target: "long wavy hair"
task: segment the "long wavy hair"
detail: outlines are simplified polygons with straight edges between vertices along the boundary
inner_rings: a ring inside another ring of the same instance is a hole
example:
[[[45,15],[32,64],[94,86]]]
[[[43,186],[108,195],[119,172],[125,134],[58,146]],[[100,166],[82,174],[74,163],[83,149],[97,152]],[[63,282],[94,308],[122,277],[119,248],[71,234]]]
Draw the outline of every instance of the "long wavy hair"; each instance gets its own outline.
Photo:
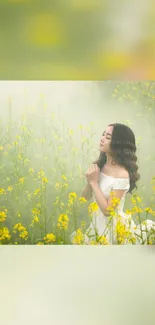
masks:
[[[135,136],[132,130],[127,126],[123,124],[117,123],[113,124],[108,125],[113,127],[112,137],[110,145],[111,153],[113,161],[116,164],[123,166],[128,171],[130,179],[130,188],[128,192],[132,194],[132,191],[136,188],[137,190],[136,182],[140,179],[140,175],[138,172],[138,167],[136,163],[137,162],[136,149],[137,151],[136,145]],[[93,163],[97,164],[100,169],[101,170],[106,163],[107,161],[106,153],[102,152],[101,152],[98,159]]]

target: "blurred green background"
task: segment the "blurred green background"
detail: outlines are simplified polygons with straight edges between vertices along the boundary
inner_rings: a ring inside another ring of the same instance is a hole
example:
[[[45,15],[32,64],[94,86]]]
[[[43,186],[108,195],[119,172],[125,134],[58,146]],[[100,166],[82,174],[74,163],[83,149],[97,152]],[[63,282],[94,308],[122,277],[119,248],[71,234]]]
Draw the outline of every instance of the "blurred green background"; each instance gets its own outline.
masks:
[[[0,38],[1,42],[0,57],[0,76],[1,80],[20,80],[79,79],[104,79],[121,78],[130,80],[145,79],[154,79],[155,73],[154,49],[155,39],[154,30],[155,6],[153,1],[142,2],[138,0],[112,2],[114,1],[88,0],[47,0],[41,1],[31,0],[0,0]]]

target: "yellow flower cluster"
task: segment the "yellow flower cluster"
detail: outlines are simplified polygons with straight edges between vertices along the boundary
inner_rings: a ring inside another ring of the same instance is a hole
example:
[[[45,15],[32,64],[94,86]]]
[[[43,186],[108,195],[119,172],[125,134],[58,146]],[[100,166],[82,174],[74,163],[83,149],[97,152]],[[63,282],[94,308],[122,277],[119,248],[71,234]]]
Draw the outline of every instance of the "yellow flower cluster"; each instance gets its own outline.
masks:
[[[33,168],[29,168],[29,173],[32,174],[34,173],[34,169]]]
[[[25,240],[29,239],[28,238],[28,232],[26,228],[27,227],[24,227],[21,223],[17,223],[13,228],[13,233],[15,233],[16,234],[18,230],[19,236],[19,237]]]
[[[107,236],[99,236],[101,237],[96,237],[96,239],[94,239],[89,242],[89,245],[109,245],[109,243],[106,237]]]
[[[38,208],[34,208],[32,209],[32,213],[34,216],[38,216],[40,213],[40,209]]]
[[[34,190],[34,195],[36,196],[40,194],[40,188],[36,188],[38,189]]]
[[[132,244],[136,243],[136,239],[133,235],[129,229],[127,229],[126,225],[122,222],[120,216],[117,221],[115,231],[117,243],[120,244],[132,243]]]
[[[6,215],[7,211],[7,210],[3,211],[0,211],[0,222],[4,222],[6,220],[7,214]]]
[[[55,187],[56,189],[60,189],[64,188],[64,189],[68,188],[68,184],[66,183],[64,183],[56,182]]]
[[[107,236],[103,236],[99,237],[99,238],[98,242],[102,245],[108,245],[109,243],[106,237]]]
[[[21,177],[19,180],[20,185],[21,184],[24,184],[25,180],[25,177]]]
[[[62,175],[62,179],[66,181],[67,181],[67,177],[64,175]]]
[[[58,219],[58,225],[57,223],[58,228],[66,230],[68,229],[69,218],[68,218],[67,214],[60,214],[59,218]]]
[[[98,206],[96,202],[92,202],[88,207],[88,211],[89,215],[92,215],[93,212],[97,211],[99,207]]]
[[[145,207],[145,212],[149,214],[150,214],[155,217],[155,211],[153,210],[149,207],[147,207],[146,209]]]
[[[84,240],[84,234],[83,234],[81,229],[79,229],[81,228],[77,229],[76,233],[73,238],[72,241],[73,244],[79,244],[77,245],[83,244]]]
[[[1,228],[0,229],[0,242],[6,239],[10,240],[11,238],[10,232],[8,228],[7,227],[3,227]]]
[[[142,199],[144,198],[137,196],[135,193],[132,198],[131,199],[131,200],[134,206],[135,205],[138,203],[142,203]]]
[[[44,240],[46,244],[48,244],[52,243],[56,241],[56,237],[53,233],[50,233],[46,234],[46,236],[42,239]]]
[[[79,200],[80,204],[84,204],[88,202],[87,201],[84,197],[80,197]]]
[[[8,186],[8,190],[7,188],[8,192],[12,192],[13,191],[13,187],[12,186]]]
[[[71,192],[70,194],[69,192],[68,206],[69,207],[71,207],[73,205],[77,198],[77,194],[75,192]]]
[[[39,220],[38,216],[34,216],[30,225],[32,227],[33,227],[35,223],[39,223]]]
[[[6,193],[5,189],[1,188],[0,189],[0,195],[2,195],[6,194]]]

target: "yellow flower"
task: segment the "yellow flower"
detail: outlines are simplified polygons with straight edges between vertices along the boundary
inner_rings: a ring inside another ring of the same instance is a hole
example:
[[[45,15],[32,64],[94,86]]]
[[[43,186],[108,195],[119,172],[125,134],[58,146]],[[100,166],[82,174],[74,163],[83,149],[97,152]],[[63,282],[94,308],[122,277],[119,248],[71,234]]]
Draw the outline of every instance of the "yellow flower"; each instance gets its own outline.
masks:
[[[80,205],[81,204],[86,203],[88,201],[83,197],[79,198]]]
[[[16,137],[17,140],[20,140],[21,138],[20,134],[19,136],[18,134]]]
[[[61,186],[64,188],[68,188],[68,184],[66,183],[65,183]]]
[[[136,204],[136,200],[132,197],[131,199],[133,204]]]
[[[4,227],[0,229],[0,241],[7,239],[10,239],[11,237],[9,230],[7,227]]]
[[[4,211],[0,211],[0,222],[4,222],[6,219],[6,212]]]
[[[24,183],[25,179],[25,177],[23,177],[19,179],[19,183],[22,184]]]
[[[69,129],[68,132],[71,137],[74,133],[75,132],[71,129]]]
[[[137,243],[136,242],[136,238],[135,237],[131,237],[130,239],[129,237],[129,242],[133,244]]]
[[[86,224],[83,220],[81,223],[81,227],[84,228],[85,228]]]
[[[66,230],[68,229],[69,218],[68,217],[66,214],[60,214],[59,218],[58,219],[58,227]]]
[[[64,203],[62,202],[60,202],[60,209],[63,209],[64,207]]]
[[[99,207],[98,206],[96,202],[94,202],[90,204],[88,208],[88,213],[91,214],[96,211],[97,211]]]
[[[53,204],[56,205],[58,205],[60,202],[60,198],[58,197],[56,197],[56,199]]]
[[[34,173],[34,169],[32,168],[30,168],[29,171],[29,173]]]
[[[127,216],[128,215],[132,214],[132,211],[128,209],[126,211]]]
[[[42,182],[44,183],[48,183],[48,179],[45,177],[43,177]]]
[[[13,188],[12,186],[8,186],[8,189],[6,189],[10,192],[12,192]]]
[[[151,209],[152,208],[149,207],[145,208],[145,211],[148,213],[152,212],[151,211]]]
[[[15,230],[22,231],[26,230],[25,229],[24,225],[23,227],[21,223],[16,223],[18,224],[15,224],[13,228]]]
[[[91,245],[99,245],[99,243],[97,241],[93,240],[92,240],[88,243]]]
[[[35,245],[44,245],[44,243],[40,241]]]
[[[55,185],[56,190],[57,189],[61,188],[61,184],[57,182]]]
[[[138,196],[136,198],[139,203],[143,202],[142,201],[142,198]]]
[[[0,151],[3,151],[4,149],[4,147],[2,146],[0,146]]]
[[[64,175],[62,175],[62,180],[63,178],[66,182],[67,181],[67,177]]]
[[[23,230],[20,234],[20,238],[27,240],[28,238],[28,234],[27,230]]]
[[[99,241],[100,244],[104,245],[108,245],[109,244],[107,239],[106,236],[101,236],[98,241]]]
[[[70,193],[69,194],[69,199],[76,199],[77,197],[76,193],[74,192]]]
[[[56,241],[56,236],[52,233],[47,234],[43,239],[44,239],[44,240],[47,244],[52,243]]]
[[[44,171],[41,169],[38,173],[38,178],[44,177]]]
[[[127,242],[132,243],[134,244],[136,241],[135,236],[134,238],[130,230],[126,228],[126,226],[122,221],[120,217],[119,220],[117,222],[115,230],[117,240],[118,244],[126,244]]]
[[[20,238],[27,240],[28,238],[28,232],[25,226],[24,226],[20,223],[16,223],[18,224],[15,224],[13,228],[13,232],[16,233],[17,230],[20,234],[19,235]]]
[[[17,158],[19,159],[17,160],[22,160],[22,158],[20,154],[18,154]]]
[[[35,190],[34,193],[35,196],[40,193],[40,188],[39,188]]]
[[[72,240],[72,243],[75,244],[79,244],[79,245],[83,243],[84,240],[84,236],[81,230],[82,229],[77,229],[76,233]]]
[[[27,158],[24,159],[24,164],[27,164],[31,161]]]
[[[36,206],[39,208],[41,208],[41,203],[39,201],[39,204],[38,202]]]
[[[114,217],[117,216],[116,212],[113,210],[111,210],[110,213],[110,215]],[[108,209],[107,208],[107,210],[108,210]]]
[[[39,215],[40,214],[40,210],[36,208],[33,208],[32,210],[32,214],[35,215]]]
[[[1,188],[0,189],[0,195],[6,194],[6,193],[5,189]]]
[[[34,222],[38,223],[39,221],[39,219],[36,215],[33,219]]]
[[[137,206],[135,206],[132,210],[133,213],[142,213],[144,211],[142,209]]]
[[[27,196],[28,200],[30,201],[32,198],[32,193],[28,193]]]
[[[131,197],[131,200],[134,206],[135,205],[138,203],[142,203],[142,198],[136,195],[133,195],[132,199]]]

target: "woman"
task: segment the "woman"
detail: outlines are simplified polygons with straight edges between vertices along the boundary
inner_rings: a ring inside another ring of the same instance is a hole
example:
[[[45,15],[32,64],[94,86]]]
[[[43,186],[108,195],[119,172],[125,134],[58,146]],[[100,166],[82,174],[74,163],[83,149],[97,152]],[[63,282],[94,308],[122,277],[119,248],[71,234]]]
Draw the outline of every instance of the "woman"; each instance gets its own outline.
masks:
[[[88,170],[86,174],[86,178],[88,183],[82,194],[82,196],[89,200],[93,197],[99,208],[93,215],[92,221],[86,232],[85,239],[85,243],[89,243],[92,239],[101,238],[104,234],[110,244],[117,244],[116,233],[116,225],[118,225],[118,218],[111,216],[108,208],[112,206],[112,199],[111,192],[118,202],[116,203],[115,209],[126,229],[130,229],[132,236],[130,237],[136,241],[132,243],[140,244],[142,240],[140,237],[141,233],[140,224],[137,228],[130,215],[126,214],[123,212],[125,197],[128,192],[131,193],[136,187],[137,189],[136,183],[140,178],[138,171],[136,152],[136,145],[134,133],[132,131],[128,126],[117,123],[115,124],[110,124],[104,132],[101,138],[99,149],[100,151],[100,155],[98,159]],[[150,225],[154,225],[152,221]]]

